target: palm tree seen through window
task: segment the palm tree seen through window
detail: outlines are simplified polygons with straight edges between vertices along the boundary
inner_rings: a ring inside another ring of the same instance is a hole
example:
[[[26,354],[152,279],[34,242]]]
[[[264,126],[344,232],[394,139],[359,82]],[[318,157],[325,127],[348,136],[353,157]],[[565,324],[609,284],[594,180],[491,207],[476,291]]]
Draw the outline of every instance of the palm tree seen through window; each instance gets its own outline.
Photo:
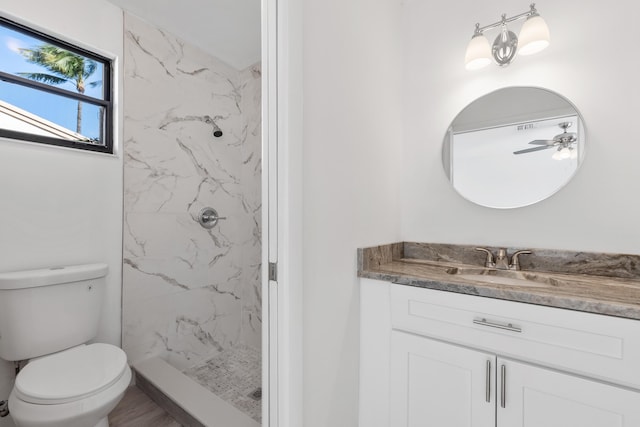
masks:
[[[100,80],[90,82],[86,82],[95,72],[97,68],[96,62],[90,59],[53,45],[49,44],[45,44],[32,48],[21,48],[20,53],[26,58],[28,62],[39,65],[45,68],[50,73],[30,72],[19,72],[18,75],[33,80],[54,85],[59,85],[67,83],[72,83],[75,87],[78,93],[84,94],[87,86],[91,87],[95,87],[101,84]],[[82,134],[82,103],[79,99],[77,102],[77,119],[76,132]]]

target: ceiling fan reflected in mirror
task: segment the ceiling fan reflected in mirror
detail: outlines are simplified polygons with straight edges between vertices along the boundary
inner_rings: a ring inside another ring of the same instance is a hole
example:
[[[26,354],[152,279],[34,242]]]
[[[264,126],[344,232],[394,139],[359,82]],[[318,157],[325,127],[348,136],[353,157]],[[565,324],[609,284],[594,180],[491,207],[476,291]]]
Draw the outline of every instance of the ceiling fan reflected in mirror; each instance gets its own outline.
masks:
[[[558,160],[573,158],[573,159],[577,158],[577,150],[571,145],[577,141],[577,134],[572,132],[568,132],[567,129],[572,126],[572,122],[562,122],[557,125],[564,130],[563,132],[553,137],[553,139],[547,140],[534,140],[528,143],[531,145],[537,145],[539,146],[512,152],[516,155],[522,154],[549,149],[556,146],[557,150],[553,155],[552,158]]]

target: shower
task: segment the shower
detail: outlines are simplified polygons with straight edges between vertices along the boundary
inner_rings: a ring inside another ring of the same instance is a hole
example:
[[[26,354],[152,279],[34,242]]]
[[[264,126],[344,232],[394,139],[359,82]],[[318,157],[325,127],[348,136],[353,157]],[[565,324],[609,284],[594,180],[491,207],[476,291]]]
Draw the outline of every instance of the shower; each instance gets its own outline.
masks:
[[[261,421],[262,242],[261,205],[261,70],[259,58],[249,65],[239,67],[133,14],[125,13],[124,104],[124,188],[123,347],[136,373],[138,385],[144,391],[163,394],[174,401],[180,400],[176,388],[189,391],[186,403],[176,402],[187,412],[197,411],[196,418],[218,417],[226,410],[231,418],[250,420],[258,426]],[[192,402],[203,400],[211,404],[194,406]]]

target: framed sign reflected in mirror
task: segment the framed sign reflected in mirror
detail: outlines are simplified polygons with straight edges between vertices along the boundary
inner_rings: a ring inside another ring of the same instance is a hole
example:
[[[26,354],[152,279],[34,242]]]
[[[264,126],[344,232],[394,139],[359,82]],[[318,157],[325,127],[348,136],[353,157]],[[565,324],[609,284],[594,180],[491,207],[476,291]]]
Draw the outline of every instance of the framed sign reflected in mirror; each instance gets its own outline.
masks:
[[[545,89],[530,87],[510,87],[497,90],[474,101],[459,113],[449,127],[443,143],[443,165],[446,173],[455,190],[466,199],[482,206],[504,209],[522,207],[536,203],[553,195],[570,181],[578,169],[584,157],[585,133],[583,119],[573,104],[561,95]]]

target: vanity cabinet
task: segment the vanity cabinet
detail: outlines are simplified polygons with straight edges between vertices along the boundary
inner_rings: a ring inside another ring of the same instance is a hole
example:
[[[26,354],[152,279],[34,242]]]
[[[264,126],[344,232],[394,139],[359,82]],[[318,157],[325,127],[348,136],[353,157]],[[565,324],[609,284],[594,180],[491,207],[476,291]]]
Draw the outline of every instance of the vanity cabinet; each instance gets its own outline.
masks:
[[[640,396],[638,392],[496,356],[491,354],[401,332],[393,331],[391,335],[390,400],[390,426],[397,427],[503,427],[627,427],[640,425]]]
[[[505,374],[505,400],[503,408],[500,399],[502,391],[501,380],[498,381],[497,418],[497,426],[514,427],[621,427],[640,426],[640,393],[636,391],[524,363],[498,358],[498,379],[504,366]]]
[[[367,427],[608,427],[640,427],[640,321],[425,289],[368,279],[361,279],[361,324],[360,427]]]
[[[401,427],[445,426],[450,427],[495,427],[495,374],[495,356],[486,353],[401,332],[394,331],[391,335],[390,399],[390,426]]]

